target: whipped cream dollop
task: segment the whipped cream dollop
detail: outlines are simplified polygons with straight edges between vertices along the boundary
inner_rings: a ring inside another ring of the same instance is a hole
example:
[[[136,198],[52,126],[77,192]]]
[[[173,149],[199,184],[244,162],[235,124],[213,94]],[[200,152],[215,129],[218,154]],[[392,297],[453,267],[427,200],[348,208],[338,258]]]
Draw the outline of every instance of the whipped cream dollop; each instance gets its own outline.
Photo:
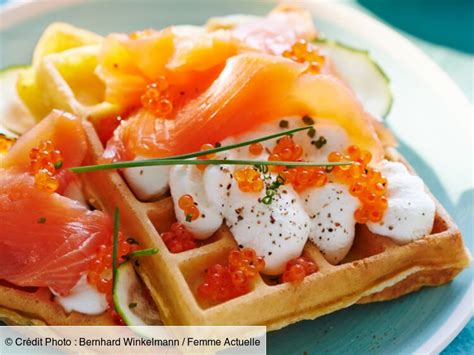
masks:
[[[83,314],[92,315],[97,315],[101,314],[107,310],[108,306],[105,294],[98,292],[97,289],[88,283],[86,275],[82,275],[78,282],[71,290],[68,296],[55,295],[55,299],[63,308],[68,313],[75,311]]]
[[[222,216],[217,205],[209,200],[209,196],[206,192],[206,187],[203,181],[203,173],[197,167],[190,165],[180,165],[171,167],[170,174],[170,186],[173,199],[176,218],[198,239],[205,239],[211,236],[222,224]],[[196,206],[201,213],[200,217],[192,221],[187,221],[185,213],[179,206],[178,202],[180,197],[187,194],[192,196]],[[221,184],[222,176],[218,176],[213,184]]]
[[[170,166],[150,166],[148,167],[139,167],[123,169],[123,175],[126,181],[138,199],[142,201],[147,201],[156,199],[163,195],[168,191],[169,183],[169,176]],[[133,160],[141,160],[145,159],[144,157],[138,156]]]
[[[304,203],[305,209],[309,216],[311,221],[310,240],[317,245],[327,260],[335,265],[342,260],[347,254],[352,245],[354,239],[356,222],[354,216],[354,212],[359,205],[359,200],[350,194],[346,185],[329,182],[321,187],[308,189],[302,192],[301,196]]]
[[[410,174],[405,165],[399,162],[391,162],[384,159],[377,167],[388,181],[388,189],[387,193],[388,201],[388,207],[381,221],[376,223],[372,222],[367,223],[369,230],[374,233],[388,237],[400,244],[405,244],[430,234],[433,226],[435,214],[435,204],[433,200],[426,191],[423,181],[417,176]]]
[[[224,213],[226,223],[238,244],[245,247],[252,247],[257,254],[265,258],[265,267],[263,271],[265,274],[276,275],[283,272],[287,261],[300,256],[308,238],[310,227],[310,221],[296,192],[289,186],[280,187],[275,194],[270,205],[263,204],[260,200],[266,195],[264,190],[258,193],[241,192],[235,182],[229,190],[229,196]]]

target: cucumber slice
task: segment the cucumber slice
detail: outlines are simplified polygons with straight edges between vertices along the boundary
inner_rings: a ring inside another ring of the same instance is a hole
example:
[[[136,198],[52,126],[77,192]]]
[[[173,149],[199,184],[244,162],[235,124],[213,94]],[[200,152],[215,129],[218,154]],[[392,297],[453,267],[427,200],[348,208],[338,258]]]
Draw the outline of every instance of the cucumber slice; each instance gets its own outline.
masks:
[[[0,71],[0,91],[3,99],[0,102],[0,131],[6,135],[10,136],[15,135],[20,135],[24,133],[36,124],[36,121],[19,97],[17,91],[17,82],[18,74],[24,70],[30,68],[27,66],[13,66]]]
[[[314,41],[315,45],[323,49],[333,61],[340,76],[354,91],[363,105],[366,111],[378,119],[385,118],[391,110],[393,99],[390,84],[390,80],[386,74],[370,55],[367,50],[357,49],[334,40],[328,39],[318,39]]]
[[[136,273],[132,262],[129,261],[122,264],[117,270],[115,283],[113,291],[113,298],[116,309],[126,324],[130,326],[157,325],[162,324],[160,320],[158,312],[154,303],[152,300],[144,296],[145,286]]]

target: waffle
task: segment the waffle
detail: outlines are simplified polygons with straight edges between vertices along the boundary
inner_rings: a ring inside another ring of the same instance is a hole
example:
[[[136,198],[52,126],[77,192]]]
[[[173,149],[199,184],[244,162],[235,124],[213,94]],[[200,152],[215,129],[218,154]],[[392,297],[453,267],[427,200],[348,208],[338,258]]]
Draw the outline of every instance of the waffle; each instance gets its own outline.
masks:
[[[95,207],[111,213],[116,206],[121,210],[121,228],[126,234],[132,236],[145,248],[157,247],[161,251],[155,256],[142,258],[135,264],[137,271],[150,290],[159,310],[162,321],[169,325],[266,325],[268,330],[276,330],[303,319],[312,319],[355,304],[389,300],[417,290],[424,286],[437,286],[450,281],[470,263],[470,254],[464,246],[460,232],[440,203],[436,201],[436,215],[431,235],[402,246],[397,245],[389,239],[372,233],[363,225],[357,225],[355,241],[349,253],[341,263],[334,265],[327,262],[317,247],[309,240],[305,246],[303,254],[312,258],[319,268],[318,272],[307,276],[301,284],[295,285],[289,283],[279,284],[272,278],[260,275],[249,293],[218,305],[203,304],[196,296],[195,291],[207,267],[217,262],[224,262],[229,251],[238,246],[225,224],[198,248],[176,254],[169,252],[159,234],[167,230],[175,220],[172,198],[166,196],[156,202],[142,202],[137,199],[117,171],[100,171],[82,175],[86,196]],[[88,316],[73,312],[68,315],[54,300],[48,289],[26,289],[0,283],[0,318],[10,324],[63,324],[86,325],[111,324],[113,320],[106,314],[99,316]],[[88,140],[90,147],[85,164],[97,164],[104,150],[92,126],[85,122]],[[390,160],[399,160],[408,165],[404,159],[392,151],[389,155]]]

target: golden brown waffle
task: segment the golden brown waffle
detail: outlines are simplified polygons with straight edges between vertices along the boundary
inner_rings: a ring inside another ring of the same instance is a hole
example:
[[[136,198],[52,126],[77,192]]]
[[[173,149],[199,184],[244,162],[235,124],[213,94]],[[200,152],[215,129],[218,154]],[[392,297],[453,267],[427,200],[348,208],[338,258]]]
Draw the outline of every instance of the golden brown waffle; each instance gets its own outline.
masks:
[[[469,253],[464,246],[459,230],[441,205],[436,201],[437,214],[431,235],[403,246],[398,246],[389,239],[373,234],[364,226],[358,224],[354,244],[346,258],[338,265],[329,264],[315,245],[308,240],[303,252],[317,263],[319,271],[309,276],[300,284],[275,284],[271,279],[264,276],[259,277],[250,293],[218,305],[203,304],[196,297],[195,290],[208,266],[225,260],[229,250],[236,247],[236,243],[228,229],[224,226],[198,248],[177,254],[170,253],[158,234],[167,230],[175,220],[171,197],[165,197],[157,202],[139,202],[120,175],[113,170],[83,174],[87,195],[97,207],[111,213],[116,206],[121,210],[121,228],[126,234],[134,237],[143,248],[159,247],[160,252],[156,255],[140,259],[136,266],[158,306],[163,323],[171,325],[266,325],[269,330],[275,330],[303,319],[312,319],[354,304],[388,300],[417,290],[424,286],[436,286],[450,281],[471,262]],[[92,317],[73,313],[67,316],[59,305],[53,302],[49,291],[42,289],[31,292],[6,285],[0,285],[0,318],[12,323],[29,324],[39,322],[50,324],[108,324],[112,321],[107,315]],[[96,164],[102,154],[103,148],[92,126],[86,122],[87,132],[90,148],[85,164]]]

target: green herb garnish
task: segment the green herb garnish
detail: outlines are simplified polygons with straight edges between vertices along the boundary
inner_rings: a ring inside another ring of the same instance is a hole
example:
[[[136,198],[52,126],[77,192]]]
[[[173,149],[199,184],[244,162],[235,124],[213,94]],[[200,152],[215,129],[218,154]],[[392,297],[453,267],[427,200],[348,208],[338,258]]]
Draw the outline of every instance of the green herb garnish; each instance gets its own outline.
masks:
[[[262,203],[269,205],[273,202],[273,199],[278,190],[280,186],[284,185],[285,181],[285,179],[280,175],[278,175],[275,180],[266,186],[265,197],[262,198]]]
[[[166,165],[213,165],[224,164],[217,160],[186,160],[193,158],[217,153],[250,145],[292,134],[300,131],[312,129],[312,126],[306,126],[285,131],[235,144],[213,148],[208,150],[173,156],[162,158],[120,162],[116,162],[105,164],[68,168],[71,172],[79,173],[120,168],[143,167],[149,166]],[[247,164],[234,164],[228,163],[228,165],[254,165],[254,162]]]
[[[70,171],[77,173],[81,173],[119,168],[143,167],[150,166],[160,166],[183,165],[251,165],[274,166],[284,166],[288,167],[303,166],[329,166],[352,165],[353,161],[335,162],[321,162],[277,161],[242,160],[228,160],[224,159],[220,160],[215,159],[203,160],[171,159],[150,159],[146,160],[119,162],[109,164],[85,166],[80,167],[70,168]]]
[[[153,255],[158,253],[160,251],[156,248],[147,248],[149,249],[144,249],[135,251],[130,253],[125,256],[126,259],[131,258],[147,256]]]
[[[273,202],[273,198],[275,195],[279,187],[283,185],[285,182],[284,176],[278,175],[275,180],[270,183],[266,183],[265,196],[261,200],[262,203],[269,205]],[[267,181],[272,179],[272,175],[268,173],[268,166],[255,165],[256,171],[259,171],[263,176],[263,180]]]
[[[59,169],[63,166],[63,162],[64,161],[60,160],[55,163],[54,164],[55,169]]]
[[[46,217],[40,217],[39,219],[38,217],[37,223],[40,224],[44,224],[46,221]]]
[[[131,303],[128,305],[129,309],[133,309],[137,307],[137,303]]]
[[[268,173],[269,169],[267,165],[254,165],[255,169],[261,173],[265,175],[266,174]]]
[[[353,164],[353,162],[297,162],[275,161],[243,160],[211,159],[200,160],[190,159],[202,156],[222,152],[228,150],[242,147],[283,136],[292,135],[293,133],[314,128],[311,126],[305,126],[278,133],[244,142],[202,151],[163,158],[149,159],[132,161],[116,162],[105,164],[82,166],[71,168],[69,170],[76,173],[82,173],[94,171],[122,168],[130,168],[152,166],[181,165],[232,165],[287,166],[324,166],[347,165]]]
[[[187,214],[185,217],[185,221],[188,222],[192,222],[192,216],[191,214]]]

